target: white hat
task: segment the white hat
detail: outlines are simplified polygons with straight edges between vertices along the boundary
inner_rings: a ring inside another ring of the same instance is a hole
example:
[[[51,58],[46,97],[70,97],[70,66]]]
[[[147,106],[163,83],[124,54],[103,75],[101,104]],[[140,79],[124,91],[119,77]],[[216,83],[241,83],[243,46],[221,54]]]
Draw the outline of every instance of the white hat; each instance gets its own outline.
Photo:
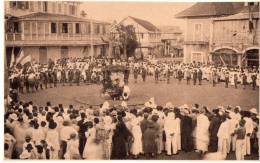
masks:
[[[25,152],[24,150],[20,156],[19,155],[20,159],[29,159],[31,157],[31,153],[29,153],[26,149]]]
[[[81,117],[79,115],[76,119],[76,121],[80,121],[81,119]]]
[[[182,112],[186,113],[184,114],[189,114],[189,111],[186,109],[182,109]]]
[[[186,105],[185,103],[182,107],[182,108],[187,109],[188,107],[187,103]]]
[[[102,110],[105,109],[109,109],[109,105],[108,101],[105,101],[102,106]]]
[[[150,103],[149,102],[145,102],[144,106],[146,107],[150,107]]]
[[[251,110],[250,108],[250,112],[254,114],[258,114],[257,111],[257,109],[256,108],[252,108]]]
[[[14,113],[12,113],[9,117],[10,119],[17,120],[18,118],[16,114]]]
[[[168,115],[168,117],[175,117],[175,113],[171,112],[169,112]]]
[[[167,102],[165,106],[165,108],[172,108],[173,106],[174,105],[170,102]]]
[[[121,106],[127,108],[128,106],[127,107],[127,102],[123,101],[122,100]]]

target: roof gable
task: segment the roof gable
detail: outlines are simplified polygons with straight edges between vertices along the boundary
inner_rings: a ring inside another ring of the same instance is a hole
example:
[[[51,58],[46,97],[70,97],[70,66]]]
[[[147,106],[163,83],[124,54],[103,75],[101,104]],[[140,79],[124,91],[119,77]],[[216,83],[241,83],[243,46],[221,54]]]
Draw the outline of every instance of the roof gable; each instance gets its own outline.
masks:
[[[214,16],[212,17],[220,16],[224,16],[234,14],[239,12],[244,5],[244,3],[237,2],[231,3],[233,2],[199,2],[201,3],[196,3],[196,4],[190,7],[175,15],[176,18],[182,18],[201,17],[209,17]]]
[[[160,31],[156,26],[149,22],[148,21],[137,18],[130,16],[128,17],[130,18],[140,25],[144,28],[148,30],[149,31],[153,32]]]

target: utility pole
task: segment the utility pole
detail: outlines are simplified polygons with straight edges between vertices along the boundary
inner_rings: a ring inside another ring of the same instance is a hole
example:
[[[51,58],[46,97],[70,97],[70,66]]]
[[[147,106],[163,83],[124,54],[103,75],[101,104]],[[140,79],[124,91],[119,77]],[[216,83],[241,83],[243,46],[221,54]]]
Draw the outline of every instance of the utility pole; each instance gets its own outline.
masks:
[[[94,51],[93,38],[94,29],[93,26],[93,21],[90,17],[90,32],[91,30],[90,35],[90,40],[91,44],[90,42],[91,46],[90,44],[91,48],[90,46],[91,50],[90,48],[91,61],[93,59],[94,55]]]

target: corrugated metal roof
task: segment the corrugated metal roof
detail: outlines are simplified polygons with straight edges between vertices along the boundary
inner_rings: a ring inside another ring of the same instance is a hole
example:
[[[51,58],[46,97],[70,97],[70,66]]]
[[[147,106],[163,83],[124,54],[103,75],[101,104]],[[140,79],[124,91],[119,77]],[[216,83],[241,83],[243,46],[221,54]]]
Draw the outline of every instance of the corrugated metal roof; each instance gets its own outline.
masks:
[[[239,13],[232,15],[224,17],[212,19],[215,20],[236,20],[249,19],[249,8],[250,7],[246,6],[244,7],[243,7],[241,11]],[[251,10],[252,14],[252,16],[255,20],[255,18],[258,19],[259,19],[259,6],[251,6],[250,12]]]
[[[90,19],[86,19],[73,16],[66,15],[60,14],[47,13],[39,12],[35,12],[37,13],[33,13],[21,16],[19,18],[23,20],[47,20],[62,21],[66,21],[68,22],[73,21],[82,22],[91,21]],[[93,20],[91,20],[95,23],[98,23],[109,24],[111,23],[101,21]]]
[[[160,31],[156,26],[149,22],[148,21],[137,18],[130,16],[128,17],[132,19],[135,21],[143,27],[149,31],[156,32],[156,31]]]
[[[247,13],[237,13],[239,14],[231,15],[226,17],[216,18],[212,20],[217,20],[215,21],[220,20],[238,20],[249,19],[249,14]],[[255,18],[259,19],[259,12],[254,12],[252,15],[253,19],[255,19]]]
[[[182,32],[182,31],[179,26],[160,26],[158,27],[162,33],[174,33],[181,34]]]
[[[235,14],[239,12],[244,5],[244,3],[237,2],[231,3],[233,2],[199,2],[201,3],[197,3],[194,5],[175,15],[176,18],[182,18],[197,17],[201,17],[218,16],[222,16]]]

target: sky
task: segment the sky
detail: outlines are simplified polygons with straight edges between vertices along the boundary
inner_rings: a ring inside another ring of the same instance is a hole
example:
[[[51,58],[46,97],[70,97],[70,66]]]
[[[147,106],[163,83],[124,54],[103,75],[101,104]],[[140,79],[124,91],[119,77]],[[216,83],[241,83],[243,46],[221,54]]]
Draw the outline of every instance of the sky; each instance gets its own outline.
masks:
[[[183,3],[173,2],[82,2],[80,10],[84,10],[87,14],[88,18],[96,19],[98,20],[112,22],[115,20],[118,22],[128,16],[131,16],[146,20],[157,26],[179,26],[183,29],[184,20],[180,19],[174,19],[174,15],[183,10],[189,7],[195,3],[188,2]]]

